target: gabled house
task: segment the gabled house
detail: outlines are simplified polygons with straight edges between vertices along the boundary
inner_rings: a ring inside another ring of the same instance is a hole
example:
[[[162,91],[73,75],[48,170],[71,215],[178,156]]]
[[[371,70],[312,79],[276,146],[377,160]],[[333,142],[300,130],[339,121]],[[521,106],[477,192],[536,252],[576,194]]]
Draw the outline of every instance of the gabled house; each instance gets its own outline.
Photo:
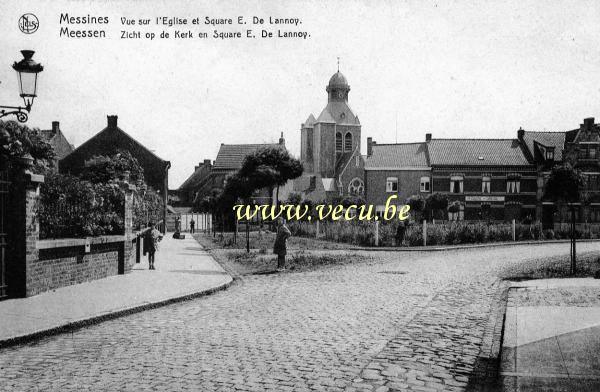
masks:
[[[130,152],[138,161],[144,170],[144,174],[146,183],[162,196],[165,208],[163,215],[166,222],[168,189],[168,173],[170,166],[170,162],[160,158],[116,125],[118,118],[116,115],[107,116],[107,126],[101,131],[85,142],[59,161],[59,172],[64,173],[79,174],[95,157],[101,155],[108,156],[116,154],[120,150],[125,150]]]
[[[60,123],[57,121],[53,121],[51,129],[45,130],[41,130],[40,133],[41,137],[48,143],[50,144],[55,154],[54,163],[54,169],[58,172],[58,162],[65,157],[71,153],[74,149],[74,147],[67,139],[60,128]]]
[[[383,212],[385,204],[390,196],[396,196],[390,204],[403,205],[410,196],[420,195],[425,199],[431,192],[431,170],[428,157],[427,146],[425,142],[412,143],[378,144],[369,137],[367,141],[367,155],[365,161],[365,194],[367,202],[374,205],[377,213]]]

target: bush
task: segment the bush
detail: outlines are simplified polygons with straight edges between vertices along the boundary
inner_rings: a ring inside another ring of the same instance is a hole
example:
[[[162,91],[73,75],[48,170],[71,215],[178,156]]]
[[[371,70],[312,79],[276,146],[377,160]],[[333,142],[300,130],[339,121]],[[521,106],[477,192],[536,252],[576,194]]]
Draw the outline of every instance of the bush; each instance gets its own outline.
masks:
[[[123,214],[124,204],[124,196],[118,185],[113,183],[105,184],[94,184],[69,175],[49,174],[42,185],[39,210],[40,238],[56,238],[79,237],[119,234],[123,234],[124,230]]]

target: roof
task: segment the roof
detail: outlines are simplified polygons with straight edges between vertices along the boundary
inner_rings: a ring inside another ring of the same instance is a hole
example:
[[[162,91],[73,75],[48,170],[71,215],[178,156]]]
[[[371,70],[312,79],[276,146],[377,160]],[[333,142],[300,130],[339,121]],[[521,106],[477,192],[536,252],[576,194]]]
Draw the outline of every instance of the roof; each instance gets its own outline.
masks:
[[[556,161],[561,161],[565,142],[565,132],[535,132],[525,131],[523,134],[523,140],[533,157],[535,154],[534,141],[544,146],[549,147],[555,147],[554,157]]]
[[[177,190],[182,190],[191,189],[195,188],[203,182],[208,178],[210,174],[210,170],[203,166],[199,166],[201,167],[197,167],[193,174],[184,181]]]
[[[429,167],[427,156],[427,146],[425,142],[419,143],[385,144],[372,144],[372,155],[366,157],[365,164],[365,169],[401,168],[414,168],[421,167],[425,169]]]
[[[485,166],[495,165],[502,166],[525,166],[529,164],[518,140],[516,139],[432,139],[428,144],[428,149],[431,165],[452,165]]]
[[[55,154],[56,158],[60,160],[69,154],[74,150],[74,146],[67,140],[60,130],[48,129],[50,130],[40,130],[39,134],[43,140],[47,142],[52,148]]]
[[[354,114],[352,110],[346,102],[342,101],[330,101],[320,114],[316,122],[322,122],[342,124],[359,125],[360,123],[358,117]]]
[[[313,114],[311,113],[303,125],[304,128],[313,128],[313,126],[316,121],[316,120]]]
[[[79,151],[86,147],[88,145],[93,143],[97,140],[103,137],[103,135],[107,134],[110,132],[118,132],[124,136],[135,145],[147,152],[151,156],[162,162],[167,166],[170,167],[170,162],[163,159],[159,157],[152,151],[147,148],[129,134],[118,127],[107,126],[78,147],[74,149],[72,153]]]
[[[333,74],[329,81],[328,86],[331,87],[348,87],[348,83],[346,78],[341,72],[340,74],[339,70],[334,74]]]
[[[221,145],[214,164],[213,169],[218,169],[237,170],[241,168],[245,157],[262,148],[277,147],[283,147],[279,144],[221,144]]]
[[[336,158],[335,167],[334,172],[336,176],[340,175],[343,171],[353,156],[355,151],[351,151],[353,152],[345,152],[340,154]]]

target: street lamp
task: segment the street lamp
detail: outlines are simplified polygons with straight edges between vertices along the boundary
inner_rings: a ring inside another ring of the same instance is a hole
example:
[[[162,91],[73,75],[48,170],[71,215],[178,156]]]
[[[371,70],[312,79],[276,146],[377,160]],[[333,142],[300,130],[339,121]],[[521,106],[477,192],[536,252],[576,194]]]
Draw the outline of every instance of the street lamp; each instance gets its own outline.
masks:
[[[0,106],[0,118],[9,115],[14,114],[19,122],[26,122],[34,100],[36,96],[37,86],[37,81],[38,73],[43,72],[43,66],[32,59],[34,51],[30,50],[22,50],[23,59],[19,62],[15,62],[12,67],[17,72],[19,83],[20,95],[23,99],[25,106]]]

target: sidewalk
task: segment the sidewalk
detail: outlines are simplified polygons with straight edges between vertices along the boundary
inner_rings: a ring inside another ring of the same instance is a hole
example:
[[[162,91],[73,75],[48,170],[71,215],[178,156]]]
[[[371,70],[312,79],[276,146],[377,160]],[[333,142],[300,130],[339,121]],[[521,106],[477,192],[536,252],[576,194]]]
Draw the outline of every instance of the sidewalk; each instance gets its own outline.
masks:
[[[514,284],[509,293],[505,322],[500,374],[502,382],[502,390],[506,392],[521,391],[600,391],[600,309],[600,280],[588,278],[561,279],[534,280]]]
[[[65,287],[27,298],[0,301],[0,347],[27,341],[40,337],[95,323],[104,320],[213,292],[227,287],[232,281],[232,277],[187,233],[185,240],[174,240],[171,234],[166,234],[160,245],[155,264],[156,270],[150,272],[145,256],[140,264],[135,264],[134,269],[131,273]]]

